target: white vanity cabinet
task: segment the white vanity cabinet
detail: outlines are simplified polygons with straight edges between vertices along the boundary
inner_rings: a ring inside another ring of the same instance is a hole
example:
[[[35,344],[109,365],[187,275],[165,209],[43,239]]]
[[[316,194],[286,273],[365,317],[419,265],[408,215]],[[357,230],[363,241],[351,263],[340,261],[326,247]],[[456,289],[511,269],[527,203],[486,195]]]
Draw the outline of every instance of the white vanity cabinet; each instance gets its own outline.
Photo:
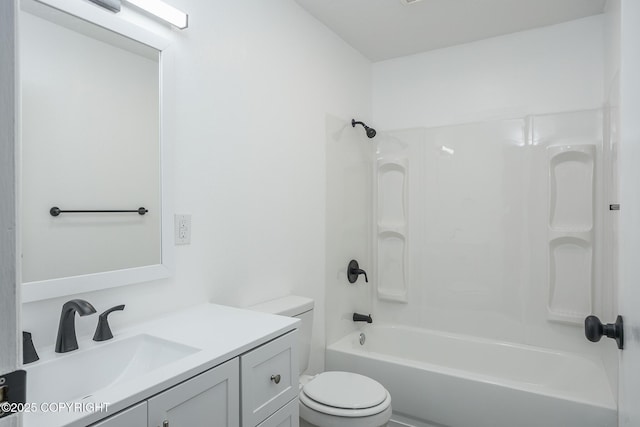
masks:
[[[240,396],[239,389],[239,363],[237,357],[200,375],[165,391],[148,400],[148,427],[179,427],[183,426],[196,427],[235,427],[239,425]]]
[[[156,395],[147,400],[95,424],[90,427],[238,427],[240,415],[239,362],[237,357]]]
[[[297,330],[293,330],[247,352],[149,398],[104,420],[95,423],[91,427],[293,427],[298,427],[298,361],[296,341]]]

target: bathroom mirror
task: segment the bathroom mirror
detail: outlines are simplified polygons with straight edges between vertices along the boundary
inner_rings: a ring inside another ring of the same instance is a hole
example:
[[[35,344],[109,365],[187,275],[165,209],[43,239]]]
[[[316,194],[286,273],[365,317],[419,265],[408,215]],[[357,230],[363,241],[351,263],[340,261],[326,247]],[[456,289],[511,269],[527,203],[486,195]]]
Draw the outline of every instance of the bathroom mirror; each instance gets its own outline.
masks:
[[[22,302],[33,301],[167,277],[171,270],[172,224],[166,188],[167,165],[163,163],[167,140],[162,134],[161,117],[163,96],[161,80],[164,55],[168,46],[166,40],[90,3],[53,0],[22,0],[20,14],[21,148],[21,193],[20,226],[22,257]]]

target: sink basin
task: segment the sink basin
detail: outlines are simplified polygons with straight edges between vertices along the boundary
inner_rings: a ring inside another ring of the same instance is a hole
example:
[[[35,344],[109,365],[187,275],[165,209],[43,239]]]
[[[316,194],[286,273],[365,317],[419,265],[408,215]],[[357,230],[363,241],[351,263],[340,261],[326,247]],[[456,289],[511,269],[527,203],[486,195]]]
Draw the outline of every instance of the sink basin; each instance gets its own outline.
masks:
[[[32,403],[55,402],[73,402],[84,398],[102,389],[134,379],[199,351],[199,349],[145,334],[142,334],[119,340],[100,343],[89,343],[90,347],[63,354],[55,354],[54,358],[27,365],[27,401]]]

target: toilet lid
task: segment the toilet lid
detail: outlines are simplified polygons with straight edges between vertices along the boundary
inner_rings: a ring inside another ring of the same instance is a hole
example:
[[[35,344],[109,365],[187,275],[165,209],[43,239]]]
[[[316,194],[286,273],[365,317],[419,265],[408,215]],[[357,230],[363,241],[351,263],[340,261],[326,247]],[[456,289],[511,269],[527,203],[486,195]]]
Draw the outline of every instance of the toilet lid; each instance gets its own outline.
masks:
[[[386,389],[378,382],[368,377],[354,373],[342,372],[325,372],[318,375],[311,381],[304,386],[303,391],[306,396],[319,403],[336,408],[351,409],[360,409],[371,408],[381,404],[387,397]]]

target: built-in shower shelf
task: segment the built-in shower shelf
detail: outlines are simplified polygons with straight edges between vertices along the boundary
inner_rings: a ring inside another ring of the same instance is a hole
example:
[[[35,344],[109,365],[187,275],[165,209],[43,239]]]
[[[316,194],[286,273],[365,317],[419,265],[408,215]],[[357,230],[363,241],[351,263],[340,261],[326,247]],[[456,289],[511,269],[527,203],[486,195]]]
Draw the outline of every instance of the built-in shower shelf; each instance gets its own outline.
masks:
[[[551,146],[546,149],[549,168],[548,211],[548,320],[580,324],[593,310],[593,263],[595,192],[594,178],[596,155],[596,146],[591,144]]]
[[[594,177],[595,145],[565,145],[563,146],[552,146],[547,149],[549,164],[549,228],[556,230],[570,229],[574,230],[578,229],[585,230],[593,228],[594,198]]]
[[[376,215],[377,219],[376,236],[377,295],[379,299],[407,303],[408,276],[408,248],[407,241],[408,225],[407,216],[408,208],[407,199],[408,189],[407,174],[409,162],[407,158],[394,154],[389,154],[389,158],[383,157],[378,159],[376,171],[377,192],[376,196],[377,204]]]

